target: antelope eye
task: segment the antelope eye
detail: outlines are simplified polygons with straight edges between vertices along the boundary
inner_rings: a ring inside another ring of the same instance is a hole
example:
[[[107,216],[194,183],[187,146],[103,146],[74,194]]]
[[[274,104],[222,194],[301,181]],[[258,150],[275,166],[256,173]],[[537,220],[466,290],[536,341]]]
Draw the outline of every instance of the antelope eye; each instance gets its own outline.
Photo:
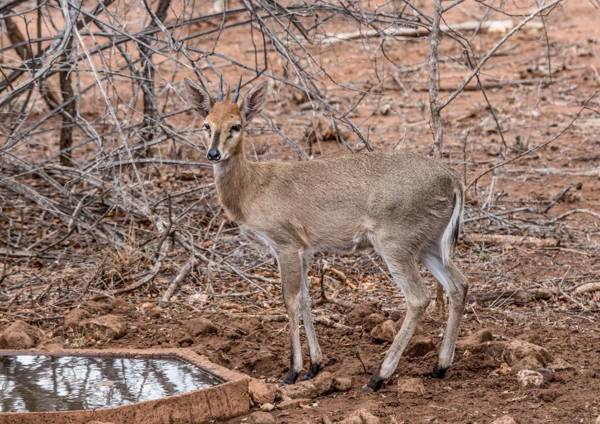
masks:
[[[241,129],[241,125],[239,124],[235,124],[230,127],[230,132],[239,132]]]
[[[209,134],[211,130],[209,124],[205,123],[202,128],[204,130],[209,132]]]

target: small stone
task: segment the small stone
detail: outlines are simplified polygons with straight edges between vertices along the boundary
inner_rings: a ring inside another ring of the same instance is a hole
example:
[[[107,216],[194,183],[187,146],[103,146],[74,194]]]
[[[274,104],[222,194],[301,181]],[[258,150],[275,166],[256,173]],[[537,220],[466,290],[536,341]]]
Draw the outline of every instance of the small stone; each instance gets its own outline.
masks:
[[[435,349],[435,345],[433,341],[429,338],[421,337],[416,337],[413,342],[409,346],[406,351],[406,355],[410,357],[419,357],[424,356],[431,351]]]
[[[369,315],[376,312],[376,308],[375,304],[371,303],[365,303],[357,305],[347,316],[347,319],[350,324],[355,325],[363,325],[366,318]]]
[[[277,393],[277,388],[275,385],[267,383],[257,379],[250,379],[248,386],[249,393],[253,402],[259,406],[265,404],[270,404],[274,403]]]
[[[425,394],[425,388],[422,378],[400,378],[397,385],[399,390],[404,393],[413,393],[421,395]]]
[[[309,399],[287,399],[280,402],[277,406],[277,408],[283,410],[299,407],[303,405],[307,405],[309,403]]]
[[[352,379],[348,377],[334,377],[332,386],[334,390],[341,391],[347,391],[351,389],[352,385]]]
[[[373,328],[370,335],[374,340],[382,342],[389,342],[393,341],[397,332],[394,321],[390,320],[386,320]]]
[[[258,412],[253,412],[250,416],[250,423],[255,424],[275,424],[275,419],[271,413],[260,411],[256,411]]]
[[[316,397],[317,390],[314,384],[310,381],[303,381],[290,385],[285,385],[279,388],[279,392],[282,398],[286,397],[291,399],[306,398],[311,398]]]
[[[117,339],[123,337],[127,330],[127,324],[124,318],[118,315],[112,315],[111,314],[82,321],[82,326],[87,330],[92,337],[98,340],[105,339]]]
[[[340,424],[380,424],[380,420],[365,409],[360,409],[355,411],[347,418],[340,422]]]
[[[487,329],[482,329],[473,333],[462,339],[457,342],[456,346],[461,349],[467,349],[476,345],[493,340],[493,335],[491,331]]]
[[[282,396],[286,396],[292,399],[296,399],[300,398],[311,399],[326,394],[331,390],[333,382],[333,377],[331,373],[325,371],[318,374],[314,379],[300,382],[292,385],[287,385],[280,388],[279,390]]]
[[[525,388],[530,387],[540,387],[544,382],[544,378],[542,374],[538,372],[533,370],[529,370],[525,369],[518,372],[517,375],[517,379],[520,385]]]
[[[45,337],[42,331],[36,327],[32,326],[21,320],[17,320],[0,334],[0,348],[13,349],[28,349],[36,346]]]
[[[392,105],[388,103],[386,103],[382,105],[379,110],[379,114],[383,116],[386,116],[390,114],[392,110]]]
[[[160,306],[155,303],[151,302],[146,302],[141,305],[141,309],[144,315],[151,318],[157,318],[162,316],[164,312],[164,309]]]
[[[513,417],[508,415],[503,415],[505,416],[502,416],[493,421],[491,424],[518,424],[518,423]]]
[[[272,403],[265,403],[260,406],[260,409],[265,412],[269,412],[276,408],[275,407]]]
[[[386,320],[385,319],[385,318],[382,314],[378,313],[372,313],[366,317],[363,324],[363,328],[367,331],[370,331],[376,326]]]
[[[69,329],[74,329],[79,327],[85,319],[89,317],[89,313],[85,310],[80,308],[76,308],[69,311],[65,316],[63,324],[63,327]]]
[[[537,366],[531,368],[538,368],[545,367],[553,361],[553,357],[546,349],[541,346],[521,340],[515,339],[506,344],[503,355],[505,361],[513,368],[518,368],[521,366],[515,366],[520,362],[530,365],[537,364]]]
[[[199,317],[183,322],[183,325],[190,334],[191,336],[195,337],[200,335],[213,334],[217,332],[217,327],[209,320],[203,317]]]
[[[321,371],[316,377],[312,379],[313,384],[317,390],[317,396],[323,395],[331,391],[333,383],[333,376],[330,372],[326,371]]]
[[[209,299],[208,295],[203,293],[197,293],[188,297],[188,299],[190,303],[201,304],[205,304]]]

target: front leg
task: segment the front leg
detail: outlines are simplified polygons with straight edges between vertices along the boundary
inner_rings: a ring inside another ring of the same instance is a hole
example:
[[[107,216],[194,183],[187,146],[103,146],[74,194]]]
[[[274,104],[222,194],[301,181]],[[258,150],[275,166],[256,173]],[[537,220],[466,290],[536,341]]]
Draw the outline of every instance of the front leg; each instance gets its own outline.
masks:
[[[287,311],[290,329],[290,368],[286,377],[283,382],[285,384],[293,384],[296,380],[303,367],[299,324],[301,308],[302,294],[301,290],[302,280],[301,272],[302,268],[301,253],[299,249],[289,249],[284,251],[278,251],[278,262],[281,278],[283,298]]]
[[[307,275],[312,257],[309,253],[304,253],[302,260],[302,302],[301,306],[304,325],[309,349],[310,359],[310,366],[309,370],[304,377],[306,379],[311,379],[317,375],[321,368],[322,355],[315,329],[313,319],[311,308],[310,288]]]

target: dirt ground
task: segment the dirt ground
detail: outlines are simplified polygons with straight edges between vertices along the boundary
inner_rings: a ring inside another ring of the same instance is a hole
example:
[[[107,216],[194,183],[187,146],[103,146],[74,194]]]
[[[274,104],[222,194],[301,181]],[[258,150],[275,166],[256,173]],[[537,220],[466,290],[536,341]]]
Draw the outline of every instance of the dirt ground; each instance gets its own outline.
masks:
[[[460,338],[487,328],[494,341],[457,349],[454,365],[443,380],[427,377],[435,364],[445,318],[430,308],[416,335],[432,341],[436,349],[403,357],[393,378],[378,392],[366,395],[360,391],[385,354],[390,342],[374,340],[370,330],[384,318],[400,323],[404,315],[404,301],[373,252],[323,257],[339,272],[328,272],[323,280],[332,301],[320,301],[320,270],[314,265],[310,273],[317,328],[324,356],[324,371],[353,379],[350,391],[328,393],[289,409],[270,411],[278,423],[316,423],[340,420],[362,408],[387,423],[489,423],[506,414],[522,423],[593,423],[600,414],[600,291],[579,293],[577,287],[600,280],[600,96],[582,103],[600,89],[599,10],[589,1],[569,1],[546,19],[551,60],[548,64],[544,30],[526,31],[516,36],[484,70],[483,82],[516,81],[486,91],[504,129],[505,148],[480,91],[466,91],[444,113],[447,160],[470,182],[489,167],[548,140],[568,128],[554,143],[483,177],[468,191],[464,230],[455,256],[471,286]],[[69,294],[97,276],[97,269],[104,267],[104,283],[96,289],[108,288],[119,273],[134,274],[126,268],[136,260],[80,242],[65,245],[58,256],[30,258],[3,258],[6,272],[0,281],[0,332],[19,318],[43,330],[43,344],[54,343],[67,347],[190,347],[215,362],[269,382],[280,382],[288,364],[287,324],[275,264],[264,249],[248,243],[222,215],[210,216],[217,200],[214,195],[192,211],[194,225],[223,225],[223,238],[255,258],[254,285],[233,274],[224,279],[204,269],[194,271],[167,306],[156,306],[169,281],[168,274],[138,290],[109,299],[90,300],[93,290],[82,298]],[[381,94],[368,97],[352,115],[352,120],[369,129],[370,141],[379,150],[407,148],[430,154],[431,136],[428,120],[426,81],[427,41],[389,40],[388,55],[402,67],[391,65],[361,42],[339,44],[318,53],[330,66],[332,77]],[[544,347],[553,358],[547,363],[551,376],[539,387],[520,387],[514,368],[493,344],[518,339]],[[301,143],[311,113],[300,111],[291,94],[277,86],[265,112]],[[91,317],[113,314],[125,318],[127,329],[121,338],[102,338],[64,325],[65,314],[78,307]],[[181,191],[212,180],[206,171],[181,172],[167,169],[154,176],[157,199],[166,190]],[[293,150],[257,124],[248,150],[261,158],[295,158]],[[442,65],[442,87],[455,87],[462,79],[465,69],[451,62]],[[338,155],[344,148],[330,140],[313,145],[315,156]],[[183,324],[202,315],[215,326],[197,335],[192,334]],[[422,378],[424,392],[408,393],[399,389],[398,380],[408,377]],[[476,38],[476,51],[485,52],[501,35],[490,33]],[[346,91],[331,86],[329,93],[348,105],[355,99]],[[473,17],[460,9],[447,18],[452,22],[466,21]],[[373,61],[381,61],[382,82],[374,80]],[[243,33],[241,29],[224,33],[225,40],[237,40]],[[458,50],[447,40],[441,46],[444,56]],[[3,205],[3,213],[17,218],[19,208]],[[207,249],[212,245],[199,231],[193,232]],[[165,271],[176,273],[175,257]],[[248,417],[238,417],[229,423],[251,422]],[[364,42],[372,48],[380,42],[375,39]],[[434,281],[427,275],[433,297]]]

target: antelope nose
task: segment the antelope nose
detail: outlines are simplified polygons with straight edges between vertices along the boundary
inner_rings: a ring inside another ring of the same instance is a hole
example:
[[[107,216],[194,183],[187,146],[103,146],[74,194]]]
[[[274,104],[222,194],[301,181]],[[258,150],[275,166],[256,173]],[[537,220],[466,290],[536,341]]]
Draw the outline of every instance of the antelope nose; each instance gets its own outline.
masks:
[[[216,161],[220,160],[221,156],[221,155],[218,149],[210,149],[207,154],[207,159],[211,161]]]

